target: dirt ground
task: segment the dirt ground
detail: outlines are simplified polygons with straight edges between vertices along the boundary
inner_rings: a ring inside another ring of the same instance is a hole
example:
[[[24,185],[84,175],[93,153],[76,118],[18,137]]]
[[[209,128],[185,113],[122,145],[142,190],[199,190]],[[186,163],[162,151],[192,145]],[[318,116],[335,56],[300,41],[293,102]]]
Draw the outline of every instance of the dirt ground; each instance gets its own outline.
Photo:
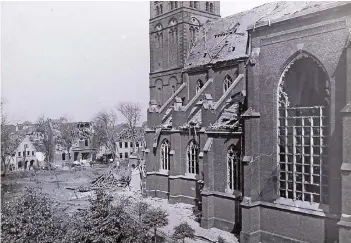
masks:
[[[93,191],[85,192],[76,192],[68,188],[75,188],[89,186],[93,180],[104,173],[107,169],[107,165],[97,165],[93,168],[87,167],[72,171],[66,170],[59,170],[54,172],[46,171],[38,171],[36,175],[29,176],[17,175],[16,174],[2,178],[1,184],[2,196],[2,200],[6,201],[10,198],[20,196],[26,186],[40,187],[43,192],[48,194],[53,198],[57,205],[57,209],[69,213],[75,212],[78,209],[87,207],[89,205],[88,200],[92,195]],[[195,234],[200,237],[204,237],[215,242],[219,236],[223,237],[228,243],[233,243],[238,242],[237,238],[230,233],[213,228],[208,230],[200,227],[199,223],[196,222],[193,214],[191,205],[183,204],[169,204],[166,199],[150,198],[145,199],[152,207],[158,207],[164,209],[169,215],[168,219],[170,224],[160,230],[166,235],[171,236],[173,232],[173,228],[182,222],[188,222],[195,230]],[[131,197],[133,202],[142,201],[142,197],[139,193],[133,192],[128,189],[122,189],[117,187],[109,190],[113,196],[124,195]],[[197,238],[196,240],[188,240],[185,242],[210,242],[210,241]]]

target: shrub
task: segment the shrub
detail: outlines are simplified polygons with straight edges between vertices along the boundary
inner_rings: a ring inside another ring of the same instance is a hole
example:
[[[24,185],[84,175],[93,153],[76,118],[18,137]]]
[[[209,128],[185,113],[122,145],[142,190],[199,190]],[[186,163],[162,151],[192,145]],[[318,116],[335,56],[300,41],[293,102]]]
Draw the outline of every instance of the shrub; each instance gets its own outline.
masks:
[[[218,236],[217,241],[219,243],[226,243],[226,240],[220,236]]]
[[[139,218],[139,222],[142,222],[142,217],[147,211],[149,207],[149,204],[142,200],[136,203],[135,208],[138,214]]]
[[[88,209],[82,210],[74,215],[75,220],[72,222],[69,233],[66,239],[67,242],[84,242],[88,243],[93,242],[103,243],[132,242],[148,242],[148,237],[146,229],[144,228],[133,219],[126,210],[126,208],[129,204],[129,200],[124,198],[120,198],[118,205],[115,206],[112,204],[113,198],[104,191],[102,190],[96,190],[96,196],[90,199],[90,206]]]
[[[52,243],[57,242],[61,242],[66,232],[66,223],[60,215],[55,212],[52,201],[47,196],[47,195],[40,192],[33,188],[26,188],[25,194],[20,197],[16,198],[4,203],[1,216],[2,220],[1,228],[2,232],[2,238],[3,242],[41,242],[45,243],[48,242]]]
[[[174,232],[172,236],[173,239],[178,240],[182,240],[183,243],[185,242],[185,238],[194,239],[195,237],[195,230],[186,222],[184,222],[174,228]]]
[[[156,243],[157,232],[157,228],[163,227],[167,225],[168,225],[168,214],[163,210],[159,208],[152,208],[148,210],[147,210],[144,216],[143,217],[142,221],[146,228],[147,229],[153,229],[154,231],[154,239]]]

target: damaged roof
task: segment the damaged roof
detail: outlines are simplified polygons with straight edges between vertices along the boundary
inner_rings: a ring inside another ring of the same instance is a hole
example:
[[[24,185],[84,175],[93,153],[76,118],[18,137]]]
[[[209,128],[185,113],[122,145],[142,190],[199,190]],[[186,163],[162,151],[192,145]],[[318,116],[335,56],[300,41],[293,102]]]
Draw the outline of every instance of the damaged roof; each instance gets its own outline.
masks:
[[[347,2],[313,2],[273,2],[267,3],[247,11],[241,12],[225,18],[204,24],[201,29],[200,29],[194,46],[190,48],[184,68],[187,69],[208,64],[213,64],[218,62],[238,59],[248,57],[247,49],[248,37],[247,29],[251,26],[254,26],[258,23],[282,19],[286,19],[323,10],[332,7],[345,4]]]
[[[214,124],[213,123],[210,127],[213,129],[233,128],[237,127],[238,126],[239,114],[239,104],[237,103],[233,103],[230,105],[221,112],[221,114]]]

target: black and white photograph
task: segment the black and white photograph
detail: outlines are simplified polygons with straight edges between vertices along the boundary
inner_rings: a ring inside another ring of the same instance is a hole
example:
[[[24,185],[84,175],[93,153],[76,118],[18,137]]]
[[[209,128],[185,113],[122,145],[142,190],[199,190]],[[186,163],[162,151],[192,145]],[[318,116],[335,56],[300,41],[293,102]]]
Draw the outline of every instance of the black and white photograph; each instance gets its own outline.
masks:
[[[266,1],[262,0],[204,1],[73,1],[26,1],[6,0],[0,2],[1,160],[1,242],[8,243],[351,243],[351,1]]]

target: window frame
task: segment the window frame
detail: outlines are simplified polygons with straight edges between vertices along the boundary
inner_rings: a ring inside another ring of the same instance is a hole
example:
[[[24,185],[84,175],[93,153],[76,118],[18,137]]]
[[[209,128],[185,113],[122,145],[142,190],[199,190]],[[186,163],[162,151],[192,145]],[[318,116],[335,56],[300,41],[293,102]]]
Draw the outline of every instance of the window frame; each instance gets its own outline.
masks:
[[[226,168],[227,172],[226,185],[226,192],[233,192],[236,190],[240,190],[241,183],[240,182],[240,150],[233,144],[232,144],[228,147],[226,155]],[[231,156],[229,155],[232,154]]]
[[[160,166],[161,170],[166,171],[170,171],[170,153],[171,147],[170,142],[166,139],[165,138],[161,144],[160,149]]]
[[[233,83],[233,80],[230,75],[226,75],[223,82],[223,93],[225,93],[230,87]]]
[[[200,149],[199,144],[195,141],[197,140],[193,139],[189,141],[186,152],[187,171],[187,174],[192,175],[199,175],[199,157]]]
[[[198,79],[196,83],[196,89],[195,90],[196,94],[203,88],[204,84],[202,80],[200,79]]]
[[[330,96],[328,96],[330,84],[326,83],[322,89],[326,90],[323,101],[319,100],[318,105],[306,106],[301,100],[298,102],[294,100],[297,105],[292,104],[291,107],[285,84],[289,76],[288,71],[298,60],[306,58],[314,62],[314,66],[308,66],[310,73],[316,68],[320,72],[313,80],[329,82],[329,77],[322,64],[311,56],[303,53],[296,56],[290,63],[281,76],[278,84],[277,95],[277,126],[276,124],[277,146],[277,192],[278,198],[276,202],[280,202],[284,203],[289,202],[295,205],[306,208],[316,208],[321,204],[328,204],[329,202],[327,161],[330,131],[329,129],[330,123]],[[325,77],[320,77],[321,72],[324,73]],[[301,83],[305,80],[299,80]]]

